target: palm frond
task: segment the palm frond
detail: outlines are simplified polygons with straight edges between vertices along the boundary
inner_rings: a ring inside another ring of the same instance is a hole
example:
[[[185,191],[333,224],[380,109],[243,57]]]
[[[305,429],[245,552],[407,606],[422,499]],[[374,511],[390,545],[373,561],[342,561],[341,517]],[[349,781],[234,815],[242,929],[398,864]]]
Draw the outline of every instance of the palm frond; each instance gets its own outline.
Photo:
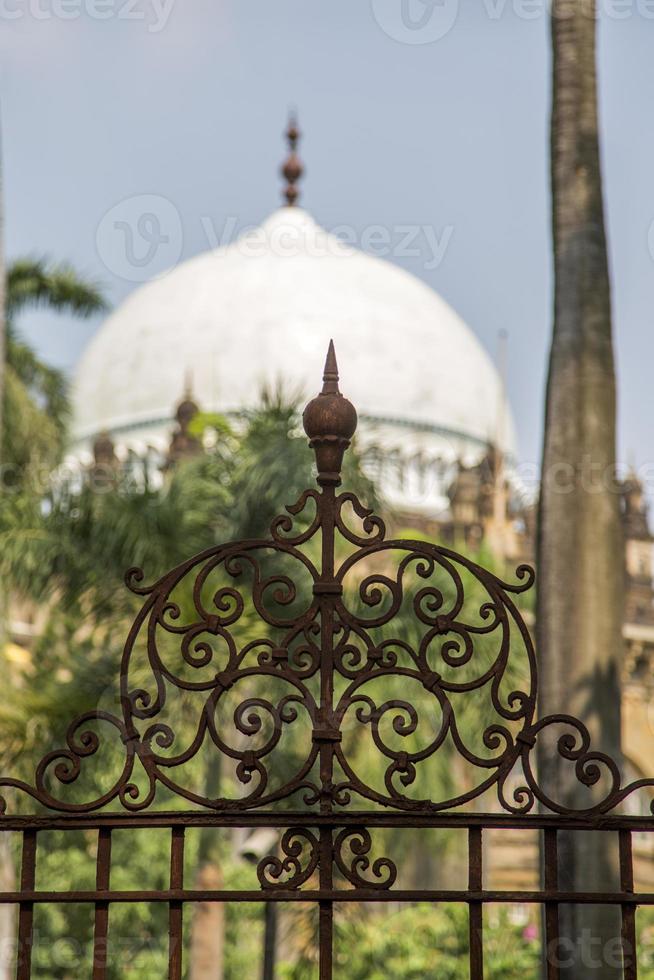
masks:
[[[70,312],[79,317],[87,317],[107,309],[107,304],[102,292],[101,285],[81,277],[72,266],[66,263],[56,263],[44,257],[40,258],[25,257],[13,261],[9,266],[7,273],[7,317],[10,321],[16,313],[28,307],[36,308],[45,307],[60,312]]]

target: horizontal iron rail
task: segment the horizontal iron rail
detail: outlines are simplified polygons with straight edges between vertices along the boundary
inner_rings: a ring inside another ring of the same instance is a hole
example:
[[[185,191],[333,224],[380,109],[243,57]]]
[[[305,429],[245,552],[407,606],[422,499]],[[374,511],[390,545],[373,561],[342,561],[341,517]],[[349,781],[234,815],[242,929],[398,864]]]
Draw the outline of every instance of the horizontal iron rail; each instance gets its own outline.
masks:
[[[654,893],[596,892],[584,892],[509,890],[434,890],[361,888],[343,889],[275,889],[216,890],[172,889],[165,890],[63,891],[30,890],[0,893],[0,904],[39,903],[67,904],[105,902],[109,903],[230,902],[260,903],[265,902],[295,902],[314,903],[322,901],[345,902],[379,902],[476,903],[543,904],[554,901],[565,904],[630,905],[654,905]]]
[[[241,828],[268,827],[345,827],[350,826],[461,829],[469,828],[531,830],[543,829],[654,832],[654,816],[598,815],[589,816],[473,813],[455,814],[450,812],[432,813],[396,811],[351,811],[324,813],[309,811],[239,811],[222,812],[180,811],[134,813],[49,814],[0,816],[0,831],[51,830],[87,830],[103,828],[153,829],[179,827],[237,827]]]

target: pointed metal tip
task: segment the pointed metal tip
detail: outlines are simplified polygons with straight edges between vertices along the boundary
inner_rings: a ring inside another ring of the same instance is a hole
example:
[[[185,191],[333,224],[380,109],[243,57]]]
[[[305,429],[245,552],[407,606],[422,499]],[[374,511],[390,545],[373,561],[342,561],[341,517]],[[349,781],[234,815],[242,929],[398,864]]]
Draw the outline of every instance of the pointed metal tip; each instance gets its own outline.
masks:
[[[323,377],[323,393],[339,393],[338,384],[339,379],[338,368],[333,340],[330,340],[325,363]]]
[[[333,339],[330,339],[327,352],[324,371],[326,373],[335,374],[338,378],[338,369]]]

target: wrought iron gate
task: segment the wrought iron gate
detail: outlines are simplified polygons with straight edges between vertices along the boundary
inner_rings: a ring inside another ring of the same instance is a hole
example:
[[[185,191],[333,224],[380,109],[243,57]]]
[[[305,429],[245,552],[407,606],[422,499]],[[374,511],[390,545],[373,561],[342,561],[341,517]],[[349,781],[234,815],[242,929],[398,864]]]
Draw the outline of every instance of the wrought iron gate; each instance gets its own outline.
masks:
[[[309,902],[318,905],[320,978],[332,977],[334,904],[357,902],[459,902],[469,909],[469,956],[471,980],[484,975],[483,912],[488,903],[520,902],[543,907],[549,980],[558,978],[559,905],[568,902],[621,907],[623,970],[627,980],[637,978],[635,916],[637,904],[654,905],[654,894],[634,892],[632,833],[653,830],[652,818],[621,815],[618,808],[631,793],[654,785],[650,778],[624,785],[614,760],[592,750],[586,726],[568,715],[536,718],[536,663],[530,635],[515,600],[533,584],[533,570],[521,565],[512,585],[450,549],[420,540],[387,539],[384,523],[347,491],[339,493],[343,455],[356,428],[356,410],[339,392],[335,355],[330,345],[322,391],[305,409],[304,426],[316,455],[318,489],[309,489],[272,524],[270,538],[220,545],[189,559],[147,587],[138,568],[127,572],[127,585],[144,600],[126,641],[120,672],[120,713],[91,710],[69,725],[65,747],[44,755],[31,783],[5,777],[0,783],[33,799],[39,814],[2,814],[0,829],[22,834],[20,889],[0,894],[0,902],[18,905],[18,980],[30,978],[35,906],[39,903],[90,903],[95,909],[93,979],[107,977],[109,911],[115,902],[166,903],[169,917],[169,978],[181,980],[184,907],[193,902]],[[277,828],[279,847],[257,864],[257,890],[192,890],[184,879],[184,843],[188,827]],[[468,840],[468,886],[450,889],[398,888],[398,867],[390,856],[375,856],[375,832],[399,827],[464,829]],[[619,837],[620,890],[581,894],[559,888],[557,847],[560,834],[587,831]],[[38,835],[45,830],[97,830],[96,888],[82,891],[37,890]],[[536,890],[491,890],[484,886],[483,831],[500,827],[536,832],[542,836],[544,879]],[[158,890],[116,890],[111,883],[112,832],[127,828],[137,835],[153,828],[170,828],[170,887]],[[573,810],[545,794],[533,766],[536,741],[553,728],[561,730],[556,749],[581,785],[594,792],[587,807]],[[119,776],[102,792],[89,799],[81,792],[85,768],[108,744],[120,747]],[[232,793],[214,798],[199,790],[195,761],[208,748],[230,768]],[[446,759],[445,770],[463,762],[463,786],[453,789],[437,775],[436,761]],[[185,700],[184,722],[176,728],[175,698]],[[265,635],[252,635],[255,622]]]

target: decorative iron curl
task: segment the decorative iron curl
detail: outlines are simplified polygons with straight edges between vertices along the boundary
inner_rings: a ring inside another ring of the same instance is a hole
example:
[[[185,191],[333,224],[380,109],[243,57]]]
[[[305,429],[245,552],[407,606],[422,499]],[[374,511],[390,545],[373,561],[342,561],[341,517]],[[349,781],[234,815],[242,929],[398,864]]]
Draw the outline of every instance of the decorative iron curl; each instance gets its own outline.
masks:
[[[333,848],[334,862],[344,877],[357,888],[383,890],[391,888],[397,877],[397,868],[393,861],[386,857],[375,858],[371,863],[369,855],[372,848],[372,840],[369,832],[365,827],[359,828],[345,828],[338,833],[334,841]],[[352,856],[346,858],[344,852],[348,846]],[[373,879],[362,877],[368,871],[372,873]]]
[[[608,813],[615,809],[629,796],[645,788],[654,789],[654,778],[643,778],[623,786],[619,767],[616,761],[607,754],[593,749],[590,732],[581,720],[565,714],[556,714],[542,718],[523,736],[521,758],[526,784],[515,789],[513,795],[518,807],[506,806],[514,812],[528,812],[536,799],[549,811],[564,815],[588,816]],[[555,798],[545,791],[533,767],[532,756],[539,737],[555,726],[568,728],[557,738],[557,752],[560,758],[573,765],[574,782],[570,777],[565,782],[563,795],[568,798],[568,802]],[[586,807],[575,805],[581,793],[587,792],[591,798],[593,789],[601,790],[603,779],[608,785]],[[654,798],[649,803],[650,812],[654,814]]]
[[[514,582],[506,582],[454,550],[419,540],[386,539],[385,523],[349,492],[337,494],[329,481],[319,489],[308,489],[272,523],[269,537],[217,546],[186,560],[148,586],[140,569],[129,569],[125,582],[143,602],[126,639],[120,671],[122,718],[103,711],[88,712],[69,725],[64,748],[47,753],[36,767],[33,783],[11,778],[0,779],[0,786],[21,791],[46,808],[71,813],[89,812],[114,804],[133,811],[151,807],[159,786],[194,805],[221,811],[253,809],[296,798],[306,807],[331,812],[358,799],[393,809],[430,813],[460,808],[494,788],[501,808],[516,815],[529,812],[537,804],[556,814],[607,814],[640,789],[654,789],[654,778],[622,785],[617,761],[593,749],[588,729],[578,720],[563,714],[535,720],[537,673],[532,640],[514,600],[534,584],[533,569],[519,565]],[[121,749],[120,771],[110,788],[92,800],[71,802],[62,798],[79,780],[85,763],[98,755],[102,740],[90,723],[110,724]],[[564,726],[556,747],[560,760],[572,767],[572,781],[591,795],[588,807],[548,793],[533,764],[536,743],[554,726]],[[184,769],[206,745],[232,762],[238,787],[233,796],[212,797],[183,783]],[[461,757],[474,777],[464,793],[444,792],[419,799],[419,773],[447,750]],[[351,882],[372,868],[373,878],[392,877],[390,861],[369,864],[370,836],[363,830],[338,835],[334,858]],[[380,785],[373,785],[358,772],[346,719],[353,717],[368,733],[377,756]],[[276,777],[273,764],[284,731],[302,716],[312,728],[310,738],[300,740],[296,771]],[[480,746],[471,749],[458,707],[466,695],[484,696],[495,719],[476,730]],[[274,881],[275,873],[299,875],[299,833],[282,839],[283,856],[265,864],[265,875]],[[194,723],[176,731],[163,712],[179,691],[198,700]],[[516,642],[528,669],[522,681],[508,682]],[[132,670],[138,650],[149,672],[146,681]],[[370,686],[388,681],[401,686],[400,694]],[[348,508],[361,523],[355,530],[345,517]],[[355,858],[348,865],[342,855],[347,842]],[[425,718],[432,731],[417,745]],[[185,603],[175,591],[188,584]],[[253,636],[253,619],[262,627],[260,636]],[[284,559],[284,567],[274,568],[272,558]],[[242,683],[259,685],[246,695]],[[304,830],[305,847],[316,839]],[[269,693],[272,684],[282,685],[282,692]]]
[[[310,540],[319,530],[321,526],[320,495],[315,489],[306,489],[294,504],[286,506],[287,514],[276,517],[271,524],[271,535],[273,540],[281,544],[287,544],[298,546]],[[315,515],[308,528],[293,535],[294,525],[293,519],[304,511],[309,500],[313,500],[315,505]]]
[[[384,540],[386,533],[386,527],[384,521],[371,510],[363,505],[355,494],[351,492],[343,492],[336,498],[335,523],[337,529],[345,540],[360,547],[364,547]],[[347,523],[343,515],[343,508],[349,502],[355,515],[361,520],[363,535],[357,534]]]
[[[275,889],[292,890],[299,889],[313,874],[319,865],[319,842],[312,832],[305,828],[298,828],[285,830],[280,842],[281,857],[276,855],[268,855],[261,860],[257,867],[257,875],[262,889],[269,890]],[[303,868],[303,858],[306,862]],[[304,853],[308,847],[308,854]]]
[[[69,725],[66,735],[66,747],[47,752],[37,765],[33,785],[21,780],[8,777],[0,778],[0,786],[17,790],[26,794],[40,804],[50,809],[80,813],[97,810],[118,799],[128,809],[137,809],[140,792],[137,786],[130,781],[136,753],[136,740],[131,736],[122,720],[106,711],[94,710],[79,716]],[[59,798],[48,786],[50,778],[62,787],[74,785],[81,776],[83,761],[95,755],[103,743],[97,732],[85,726],[95,721],[107,722],[117,730],[125,746],[125,754],[122,771],[110,789],[90,800],[71,804]],[[0,796],[0,814],[4,814],[7,808],[6,799]]]

